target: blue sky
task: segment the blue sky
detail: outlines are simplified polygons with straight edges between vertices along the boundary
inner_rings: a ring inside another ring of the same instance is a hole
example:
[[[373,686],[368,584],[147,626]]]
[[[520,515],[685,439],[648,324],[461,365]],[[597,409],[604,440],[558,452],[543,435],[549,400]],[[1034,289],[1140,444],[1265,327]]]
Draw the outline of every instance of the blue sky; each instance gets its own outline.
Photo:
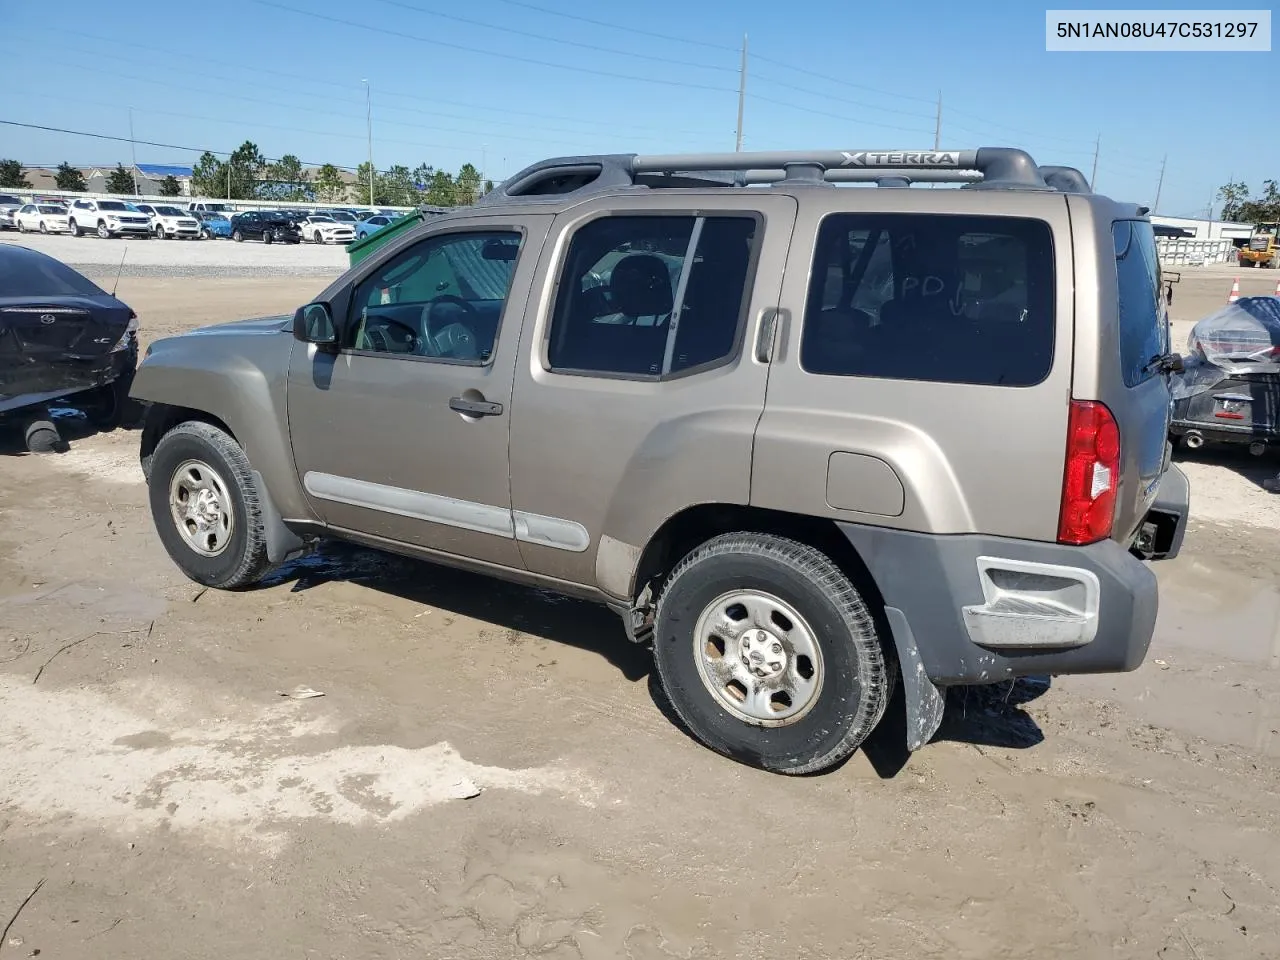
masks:
[[[1160,213],[1201,216],[1218,186],[1233,177],[1258,192],[1265,177],[1279,177],[1280,103],[1273,91],[1250,100],[1239,92],[1242,75],[1277,76],[1277,53],[1046,53],[1043,5],[1024,3],[844,3],[790,7],[760,0],[648,0],[643,4],[584,4],[561,0],[364,0],[223,0],[215,5],[111,5],[65,0],[54,25],[30,2],[11,8],[5,58],[0,58],[0,119],[127,137],[131,116],[136,139],[226,151],[251,138],[269,158],[292,152],[307,162],[354,166],[367,158],[365,79],[371,84],[375,165],[428,163],[453,170],[468,160],[496,180],[541,157],[573,153],[733,150],[742,34],[749,36],[745,149],[931,147],[936,97],[942,91],[942,147],[1025,146],[1040,163],[1071,163],[1089,174],[1100,135],[1097,190],[1125,200],[1152,203],[1163,157],[1168,156]],[[0,154],[30,164],[130,162],[129,144],[2,126]],[[137,161],[191,163],[198,154],[168,147],[138,145]]]

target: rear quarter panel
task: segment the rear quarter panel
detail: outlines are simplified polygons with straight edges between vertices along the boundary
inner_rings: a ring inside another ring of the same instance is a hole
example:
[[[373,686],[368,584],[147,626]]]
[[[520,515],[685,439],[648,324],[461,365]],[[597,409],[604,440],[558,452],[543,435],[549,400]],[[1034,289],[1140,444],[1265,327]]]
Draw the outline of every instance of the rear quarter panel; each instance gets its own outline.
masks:
[[[937,534],[980,533],[1047,541],[1057,538],[1074,342],[1071,226],[1062,194],[970,190],[844,189],[803,195],[782,292],[784,319],[769,382],[766,410],[758,429],[752,471],[752,503],[764,507],[872,525]],[[805,308],[818,231],[825,215],[837,212],[966,214],[1027,217],[1047,222],[1052,234],[1055,278],[1053,360],[1049,376],[1033,387],[1011,387],[810,374],[799,365]]]

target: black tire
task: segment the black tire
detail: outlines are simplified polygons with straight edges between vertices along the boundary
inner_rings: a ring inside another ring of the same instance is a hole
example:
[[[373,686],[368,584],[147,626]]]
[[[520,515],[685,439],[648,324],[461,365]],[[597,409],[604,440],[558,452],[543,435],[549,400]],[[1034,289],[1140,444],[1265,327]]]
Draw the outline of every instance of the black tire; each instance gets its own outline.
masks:
[[[17,231],[21,234],[25,234],[26,230],[24,221],[18,220],[16,221]]]
[[[154,234],[157,239],[165,239],[166,237],[165,231],[163,225],[157,224],[153,229]]]
[[[236,243],[243,242],[244,237],[241,231],[237,229],[232,233],[232,238]]]
[[[68,224],[70,237],[79,238],[81,234],[80,228],[74,219],[70,219]]]
[[[896,678],[896,661],[885,655],[870,608],[846,575],[825,554],[805,544],[775,536],[747,532],[726,534],[709,540],[688,554],[671,573],[659,596],[653,642],[656,667],[664,690],[677,716],[695,737],[710,749],[743,763],[778,773],[793,775],[813,773],[835,766],[852,754],[881,720]],[[779,599],[799,613],[811,631],[822,659],[822,681],[807,712],[785,726],[768,726],[743,720],[724,707],[701,678],[693,636],[699,616],[719,597],[738,590],[757,591]]]
[[[28,421],[24,429],[24,440],[28,451],[34,454],[63,452],[68,448],[60,434],[55,423],[50,420],[41,418]]]
[[[47,235],[49,231],[47,225],[45,221],[41,220],[39,226],[39,233]]]
[[[213,239],[213,235],[210,229],[207,228],[201,231],[201,239],[205,240],[209,240]]]
[[[263,235],[263,240],[264,244],[271,244],[273,241],[273,236],[270,230],[264,230]]]
[[[150,507],[157,532],[171,559],[193,581],[209,587],[231,590],[251,585],[259,580],[272,566],[267,557],[267,545],[258,492],[247,456],[232,437],[220,429],[204,422],[186,421],[170,429],[159,441],[151,458],[148,478]],[[190,459],[200,461],[215,469],[225,484],[233,520],[231,535],[225,549],[215,557],[204,556],[194,550],[178,530],[170,511],[170,484],[175,472]]]

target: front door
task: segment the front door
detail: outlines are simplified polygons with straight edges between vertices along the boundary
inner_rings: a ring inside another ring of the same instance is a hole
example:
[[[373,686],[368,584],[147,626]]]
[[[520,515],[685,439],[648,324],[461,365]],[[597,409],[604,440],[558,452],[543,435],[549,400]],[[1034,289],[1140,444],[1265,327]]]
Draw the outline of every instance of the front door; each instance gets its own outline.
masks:
[[[532,275],[551,217],[488,218],[466,228],[444,226],[410,245],[397,245],[372,257],[330,303],[344,316],[342,349],[336,355],[301,346],[293,351],[288,392],[289,425],[297,472],[314,509],[330,527],[496,564],[523,567],[514,537],[510,495],[508,452],[513,371]]]

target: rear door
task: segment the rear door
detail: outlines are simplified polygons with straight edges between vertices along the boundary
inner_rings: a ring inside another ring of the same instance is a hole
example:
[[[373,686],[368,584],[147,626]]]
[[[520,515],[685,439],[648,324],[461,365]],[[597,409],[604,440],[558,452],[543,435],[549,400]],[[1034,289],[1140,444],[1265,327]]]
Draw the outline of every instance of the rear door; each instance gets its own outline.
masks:
[[[1118,539],[1125,539],[1139,526],[1156,496],[1158,484],[1168,460],[1168,431],[1172,412],[1169,376],[1154,362],[1170,350],[1167,310],[1159,277],[1159,266],[1152,225],[1146,220],[1115,220],[1111,226],[1116,276],[1116,304],[1121,376],[1124,389],[1124,402],[1112,405],[1121,435],[1122,473],[1115,528]]]

